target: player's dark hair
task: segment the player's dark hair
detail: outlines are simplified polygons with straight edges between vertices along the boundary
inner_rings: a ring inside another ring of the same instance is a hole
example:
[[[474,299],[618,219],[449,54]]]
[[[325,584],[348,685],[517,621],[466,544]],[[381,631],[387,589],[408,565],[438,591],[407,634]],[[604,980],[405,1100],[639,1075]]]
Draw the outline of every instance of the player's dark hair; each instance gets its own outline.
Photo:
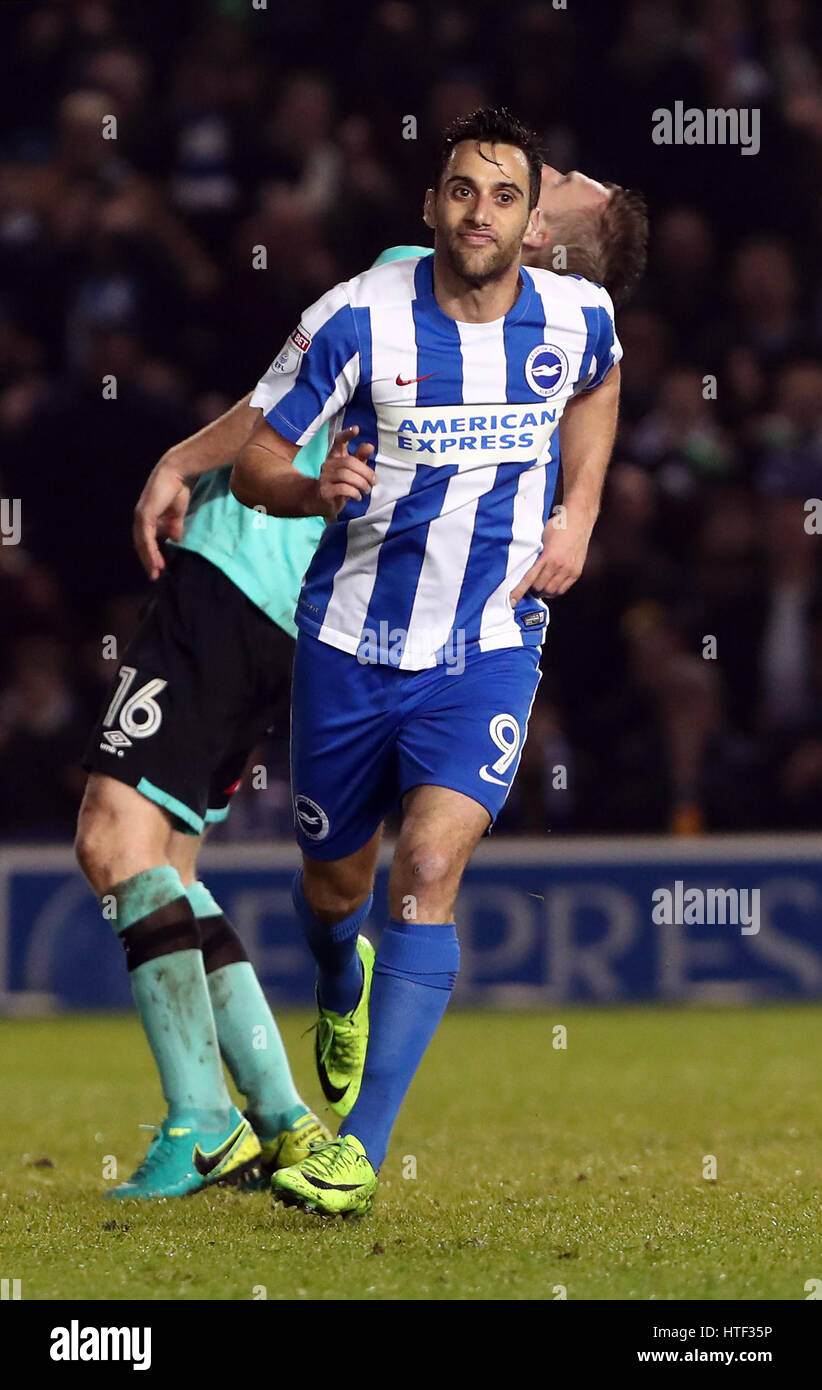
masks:
[[[520,149],[526,157],[529,171],[529,211],[535,207],[540,195],[542,159],[536,134],[516,118],[504,107],[484,107],[455,119],[444,131],[435,169],[435,174],[432,185],[435,189],[439,187],[445,167],[455,146],[463,141],[472,141],[490,144],[507,144]]]
[[[562,245],[566,250],[565,272],[579,275],[604,286],[618,308],[628,300],[642,277],[647,262],[648,222],[646,204],[641,194],[607,182],[611,195],[600,211],[574,210],[550,219],[551,245],[530,263],[539,264],[548,269],[556,269],[555,252]]]

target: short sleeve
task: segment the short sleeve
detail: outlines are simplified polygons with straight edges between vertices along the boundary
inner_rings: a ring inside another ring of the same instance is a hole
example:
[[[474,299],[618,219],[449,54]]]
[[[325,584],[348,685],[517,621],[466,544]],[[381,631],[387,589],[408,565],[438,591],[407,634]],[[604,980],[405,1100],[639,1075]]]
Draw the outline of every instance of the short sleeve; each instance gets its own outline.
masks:
[[[622,347],[616,334],[613,305],[610,296],[604,288],[597,285],[596,289],[599,302],[593,305],[585,305],[582,310],[587,330],[587,341],[579,378],[574,393],[591,390],[601,385],[613,366],[622,359]]]
[[[292,443],[302,446],[307,443],[325,423],[344,409],[359,382],[360,358],[355,317],[344,286],[337,285],[307,310],[268,370],[258,383],[251,397],[250,405],[261,408],[269,424]]]

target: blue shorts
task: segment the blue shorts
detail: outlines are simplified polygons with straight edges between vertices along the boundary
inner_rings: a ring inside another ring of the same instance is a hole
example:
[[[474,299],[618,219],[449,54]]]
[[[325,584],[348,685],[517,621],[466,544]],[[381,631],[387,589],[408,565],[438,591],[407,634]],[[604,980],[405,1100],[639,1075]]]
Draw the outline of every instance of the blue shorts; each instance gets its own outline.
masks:
[[[519,647],[467,654],[461,675],[445,664],[421,671],[404,671],[389,665],[366,663],[301,631],[297,640],[292,689],[291,773],[297,841],[307,856],[319,860],[337,860],[360,850],[409,789],[419,785],[439,785],[461,792],[485,807],[493,823],[507,797],[519,763],[532,702],[540,679],[538,647]]]

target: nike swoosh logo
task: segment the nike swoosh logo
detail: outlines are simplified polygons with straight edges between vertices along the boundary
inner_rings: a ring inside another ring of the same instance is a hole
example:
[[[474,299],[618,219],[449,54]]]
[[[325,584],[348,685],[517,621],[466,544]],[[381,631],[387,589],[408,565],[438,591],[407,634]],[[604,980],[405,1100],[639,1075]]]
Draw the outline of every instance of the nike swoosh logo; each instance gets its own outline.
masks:
[[[336,1088],[330,1081],[324,1063],[321,1059],[318,1046],[315,1046],[316,1062],[318,1075],[323,1093],[327,1100],[332,1103],[338,1103],[344,1096],[349,1088],[350,1082],[343,1088]]]
[[[198,1144],[194,1146],[193,1157],[193,1163],[196,1170],[201,1176],[205,1177],[212,1173],[228,1154],[246,1126],[241,1123],[218,1149],[210,1153],[204,1153]]]
[[[308,1174],[303,1174],[305,1180],[318,1189],[338,1191],[354,1191],[363,1185],[359,1183],[349,1184],[344,1184],[332,1183]]]
[[[486,764],[479,771],[479,775],[482,780],[504,786],[508,785],[505,780],[497,777],[488,771]]]
[[[419,377],[406,380],[402,379],[400,375],[397,375],[395,385],[402,387],[431,378],[438,373],[434,372]]]

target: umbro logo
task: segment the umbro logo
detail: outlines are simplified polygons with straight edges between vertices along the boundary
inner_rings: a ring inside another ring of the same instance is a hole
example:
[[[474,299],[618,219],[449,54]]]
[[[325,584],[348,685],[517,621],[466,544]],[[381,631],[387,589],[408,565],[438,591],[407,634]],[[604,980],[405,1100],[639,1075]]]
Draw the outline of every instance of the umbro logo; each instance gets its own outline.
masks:
[[[132,747],[132,742],[122,731],[116,730],[108,730],[104,732],[104,739],[111,745],[115,747]]]

